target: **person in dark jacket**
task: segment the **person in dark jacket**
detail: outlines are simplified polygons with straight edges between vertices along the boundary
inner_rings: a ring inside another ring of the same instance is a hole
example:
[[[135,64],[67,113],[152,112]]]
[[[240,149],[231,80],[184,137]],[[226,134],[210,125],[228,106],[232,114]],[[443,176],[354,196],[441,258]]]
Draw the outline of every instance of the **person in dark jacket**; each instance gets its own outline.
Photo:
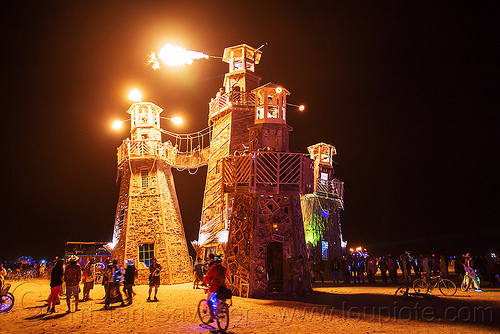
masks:
[[[123,279],[123,274],[121,269],[118,265],[117,260],[113,260],[112,264],[106,272],[108,281],[107,286],[106,296],[104,308],[109,309],[111,304],[120,302],[122,304],[119,306],[125,306],[123,300],[122,296],[120,292],[120,284]]]
[[[133,286],[135,283],[136,270],[134,260],[130,259],[125,261],[126,267],[124,275],[124,292],[126,296],[127,305],[131,305],[134,291],[133,293]]]
[[[56,263],[51,272],[51,283],[50,281],[51,292],[48,303],[47,313],[55,313],[55,306],[57,302],[58,297],[63,281],[63,267],[64,261],[60,258]]]

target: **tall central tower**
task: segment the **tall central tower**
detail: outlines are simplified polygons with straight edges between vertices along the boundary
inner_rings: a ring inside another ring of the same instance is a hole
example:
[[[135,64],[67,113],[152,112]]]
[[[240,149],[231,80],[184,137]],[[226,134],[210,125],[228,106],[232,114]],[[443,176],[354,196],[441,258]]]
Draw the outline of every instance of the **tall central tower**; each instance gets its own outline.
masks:
[[[254,73],[255,65],[259,63],[261,56],[261,51],[247,45],[243,44],[224,49],[223,61],[229,64],[229,70],[224,79],[224,86],[211,101],[209,105],[209,121],[213,126],[212,138],[210,146],[210,154],[203,203],[201,222],[198,243],[205,256],[209,253],[217,252],[221,242],[226,242],[228,235],[228,218],[231,214],[231,199],[223,192],[222,175],[222,159],[231,155],[248,150],[249,146],[249,132],[247,126],[254,123],[255,96],[251,91],[259,86],[261,78]]]
[[[167,150],[168,144],[161,141],[160,115],[162,109],[154,104],[147,102],[133,104],[127,112],[131,115],[131,138],[126,138],[118,149],[118,177],[120,184],[120,190],[116,213],[111,256],[122,264],[124,259],[135,259],[139,273],[138,284],[146,284],[149,273],[148,268],[152,257],[156,257],[163,268],[160,278],[162,284],[172,284],[183,283],[191,281],[192,271],[181,217],[171,167],[167,161]]]

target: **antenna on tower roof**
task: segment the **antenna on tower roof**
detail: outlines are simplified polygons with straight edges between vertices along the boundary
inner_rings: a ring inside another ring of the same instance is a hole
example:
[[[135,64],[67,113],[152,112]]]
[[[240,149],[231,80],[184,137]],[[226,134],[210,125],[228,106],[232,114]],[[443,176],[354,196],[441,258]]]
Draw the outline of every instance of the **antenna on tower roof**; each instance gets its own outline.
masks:
[[[268,44],[266,41],[265,44],[262,45],[258,48],[255,50],[257,51],[263,48],[263,47],[268,45]]]

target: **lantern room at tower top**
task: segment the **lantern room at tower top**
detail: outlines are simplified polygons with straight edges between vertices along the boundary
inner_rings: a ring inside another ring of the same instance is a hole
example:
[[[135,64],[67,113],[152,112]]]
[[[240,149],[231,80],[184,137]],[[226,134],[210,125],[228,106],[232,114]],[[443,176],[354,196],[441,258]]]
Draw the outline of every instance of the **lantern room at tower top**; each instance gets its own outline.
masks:
[[[131,116],[131,140],[150,140],[161,141],[160,118],[160,113],[164,110],[151,102],[141,102],[139,103],[133,103],[127,111]]]
[[[224,50],[223,61],[229,63],[229,72],[233,72],[237,71],[248,72],[246,71],[255,72],[255,65],[259,63],[262,53],[261,51],[245,44],[242,44],[237,46],[227,48]]]

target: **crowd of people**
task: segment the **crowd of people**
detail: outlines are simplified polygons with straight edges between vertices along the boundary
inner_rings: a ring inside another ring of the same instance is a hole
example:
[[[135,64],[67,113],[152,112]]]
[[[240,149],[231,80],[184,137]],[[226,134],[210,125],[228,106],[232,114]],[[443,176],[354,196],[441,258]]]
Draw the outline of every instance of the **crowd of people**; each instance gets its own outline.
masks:
[[[89,259],[87,263],[80,265],[78,257],[72,254],[65,265],[64,260],[56,257],[48,266],[51,292],[48,301],[47,313],[54,313],[56,305],[60,303],[59,298],[62,294],[66,296],[67,312],[71,312],[71,300],[74,300],[74,310],[79,311],[80,294],[82,291],[82,301],[92,300],[90,293],[97,281],[100,282],[104,289],[103,303],[105,309],[111,308],[111,304],[118,303],[122,306],[132,305],[134,293],[133,288],[137,274],[134,261],[131,259],[124,261],[124,266],[119,265],[117,260],[111,261],[107,259],[97,264],[94,258]],[[155,277],[158,277],[162,267],[157,264],[157,266],[150,266],[155,273]],[[156,286],[155,301],[160,279],[154,279],[152,287]],[[83,291],[80,290],[83,285]]]
[[[397,285],[403,283],[411,283],[414,279],[422,277],[428,278],[439,275],[444,278],[450,277],[450,268],[460,281],[467,275],[476,291],[481,291],[480,284],[488,283],[490,287],[500,287],[500,262],[494,253],[484,256],[472,256],[468,253],[457,257],[450,257],[431,255],[412,256],[409,251],[397,256],[390,255],[375,257],[359,252],[352,252],[340,259],[335,257],[330,261],[321,260],[314,261],[312,256],[306,259],[300,254],[296,259],[290,256],[284,264],[283,288],[286,293],[292,296],[311,295],[314,284],[324,283],[327,276],[336,284],[367,284],[374,285],[378,283]],[[95,284],[102,284],[104,291],[104,309],[110,308],[112,304],[118,303],[122,306],[132,305],[134,293],[133,288],[138,273],[133,259],[125,260],[123,266],[116,261],[107,259],[98,263],[92,257],[84,264],[79,264],[78,256],[72,255],[66,263],[57,257],[43,267],[43,271],[50,280],[51,293],[48,299],[47,312],[54,313],[60,295],[66,295],[67,312],[71,312],[71,300],[74,299],[75,311],[79,310],[80,295],[82,291],[82,301],[91,300],[90,293]],[[225,288],[225,279],[226,269],[222,264],[222,255],[210,254],[205,262],[199,257],[193,267],[193,289],[200,288],[200,285],[210,285],[208,299],[213,299],[221,288]],[[147,301],[158,301],[157,296],[160,284],[161,266],[154,257],[149,266],[149,293]],[[1,287],[8,277],[9,271],[0,263],[0,279]],[[83,285],[83,292],[79,287]]]
[[[379,274],[383,285],[389,284],[396,285],[403,283],[411,283],[414,279],[422,277],[428,278],[439,275],[447,279],[450,275],[450,267],[461,280],[467,271],[470,276],[477,277],[477,283],[487,281],[491,287],[500,287],[500,279],[498,274],[500,270],[500,261],[493,253],[488,256],[472,256],[468,253],[464,255],[452,257],[429,255],[412,256],[409,251],[395,257],[390,252],[387,256],[375,257],[359,252],[353,252],[341,259],[335,257],[329,263],[332,279],[335,284],[339,284],[343,279],[343,284],[369,284],[373,285],[377,283],[376,274]],[[311,282],[314,284],[318,275],[323,282],[324,270],[327,261],[321,260],[314,262],[311,257],[307,267],[310,273]],[[475,290],[480,290],[478,285]]]

